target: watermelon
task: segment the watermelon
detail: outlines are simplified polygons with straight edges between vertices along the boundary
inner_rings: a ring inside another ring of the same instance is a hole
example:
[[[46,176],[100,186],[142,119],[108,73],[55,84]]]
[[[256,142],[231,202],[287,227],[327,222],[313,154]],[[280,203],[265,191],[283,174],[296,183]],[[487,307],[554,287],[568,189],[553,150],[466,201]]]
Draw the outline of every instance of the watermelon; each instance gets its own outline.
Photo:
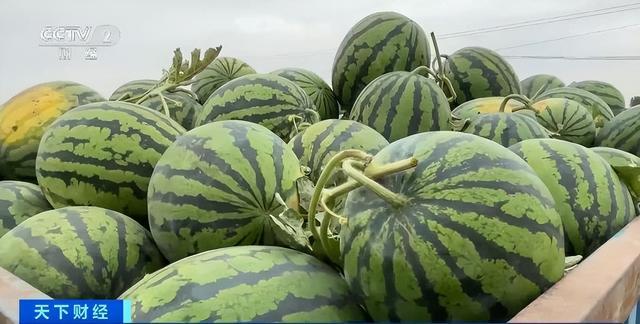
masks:
[[[159,81],[150,79],[142,79],[138,80],[133,80],[126,83],[120,86],[113,92],[109,98],[109,100],[113,101],[120,100],[120,101],[138,97],[144,94],[149,90],[155,86]]]
[[[387,145],[388,141],[381,135],[373,129],[367,126],[357,122],[349,120],[330,119],[319,122],[310,126],[302,133],[295,136],[288,144],[299,159],[302,165],[308,167],[311,171],[308,177],[315,183],[317,181],[324,167],[336,153],[348,149],[357,149],[370,154],[374,154]]]
[[[597,96],[605,102],[609,106],[612,111],[614,115],[616,115],[623,111],[626,108],[624,95],[615,87],[611,84],[606,82],[593,80],[587,80],[583,81],[577,82],[572,82],[569,87],[585,90]]]
[[[400,13],[387,11],[370,14],[359,21],[350,29],[341,42],[334,59],[332,70],[332,87],[338,98],[339,103],[348,115],[359,94],[369,82],[386,73],[396,71],[411,71],[420,66],[429,66],[431,60],[429,43],[426,34],[419,24]]]
[[[640,105],[640,96],[635,96],[630,99],[630,104],[629,102],[630,107],[634,107],[635,106]]]
[[[149,232],[134,220],[120,213],[98,207],[76,206],[42,212],[24,221],[0,238],[0,266],[54,299],[114,299],[147,274],[156,271],[167,264],[156,247]]]
[[[534,138],[549,138],[549,131],[542,126],[534,119],[529,116],[521,114],[516,114],[503,112],[493,113],[481,114],[471,120],[467,127],[462,131],[486,138],[507,147],[524,140]]]
[[[527,97],[533,99],[536,94],[542,93],[548,90],[563,87],[565,87],[565,83],[555,76],[547,74],[538,74],[529,77],[525,79],[520,82],[521,89],[521,93]]]
[[[362,91],[353,105],[349,118],[364,124],[374,129],[380,133],[390,142],[421,132],[443,130],[450,130],[451,110],[446,96],[433,79],[428,78],[428,68],[420,67],[410,72],[402,71],[390,72],[383,75],[370,82]]]
[[[203,251],[230,246],[259,244],[274,245],[279,243],[273,233],[273,217],[277,217],[286,208],[276,200],[275,195],[279,194],[289,207],[297,210],[298,198],[296,180],[303,176],[299,161],[293,151],[278,137],[263,126],[245,121],[219,121],[195,128],[177,139],[160,158],[154,170],[149,184],[148,203],[150,228],[154,238],[164,255],[172,262]]]
[[[370,164],[371,168],[380,168],[387,164],[413,157],[418,161],[416,168],[376,180],[402,201],[392,203],[390,197],[382,198],[365,186],[348,193],[343,214],[347,219],[340,232],[340,248],[344,261],[344,276],[351,290],[375,321],[417,321],[421,322],[452,321],[506,321],[559,280],[563,275],[564,257],[562,225],[550,192],[530,167],[514,153],[497,143],[471,134],[446,131],[435,131],[413,135],[392,143],[376,154]]]
[[[570,99],[577,102],[586,108],[591,112],[596,127],[600,128],[614,116],[613,112],[605,102],[597,96],[587,91],[581,89],[568,87],[563,87],[559,88],[551,89],[541,94],[534,99],[534,102],[552,98],[563,98]]]
[[[107,101],[80,106],[65,114],[54,122],[46,131],[39,146],[36,162],[36,176],[45,196],[54,208],[69,206],[97,206],[124,213],[146,225],[147,211],[146,197],[149,179],[156,163],[166,148],[180,135],[186,131],[179,124],[159,112],[138,105],[117,101]]]
[[[640,128],[640,105],[627,109],[610,120],[598,133],[595,140],[595,146],[601,146],[615,148],[635,155],[640,157],[640,131],[637,130]]]
[[[19,93],[0,106],[0,175],[3,179],[12,180],[22,180],[30,182],[36,182],[35,166],[36,155],[41,138],[46,128],[55,120],[64,113],[80,105],[106,100],[93,89],[79,83],[68,81],[54,81],[35,85]]]
[[[196,118],[202,110],[201,104],[192,96],[186,92],[180,91],[169,92],[165,91],[163,94],[167,103],[167,107],[171,118],[181,124],[185,129],[189,130],[194,127]],[[162,99],[158,96],[152,96],[139,103],[143,106],[147,107],[165,114],[164,108],[162,104]]]
[[[536,116],[539,123],[551,132],[551,137],[583,145],[588,147],[592,145],[596,134],[596,127],[590,111],[576,101],[564,98],[550,98],[536,102],[532,106],[537,112]]]
[[[242,76],[257,73],[254,69],[246,63],[237,58],[231,57],[218,57],[201,72],[194,77],[194,82],[191,86],[191,90],[196,94],[200,103],[204,104],[211,94],[220,87],[226,83],[234,79]]]
[[[337,272],[313,257],[297,251],[279,247],[257,246],[242,246],[225,248],[204,252],[178,261],[146,277],[121,295],[120,299],[130,300],[132,305],[132,322],[260,322],[264,323],[283,322],[337,322],[366,321],[366,313],[354,302],[346,284]]]
[[[635,166],[640,167],[640,157],[624,151],[618,149],[607,147],[591,147],[591,150],[595,152],[612,165],[624,165]]]
[[[282,138],[287,141],[297,133],[296,127],[302,122],[314,123],[319,121],[314,104],[304,90],[291,81],[279,76],[270,74],[252,74],[234,79],[219,88],[209,97],[196,121],[196,126],[200,126],[213,121],[236,120],[243,120],[259,124],[267,128]],[[295,117],[299,119],[296,125],[290,118]]]
[[[0,237],[13,228],[28,218],[44,211],[52,209],[38,186],[34,184],[26,182],[5,180],[0,182]]]
[[[588,256],[629,222],[635,215],[635,209],[629,190],[619,179],[609,164],[594,151],[577,144],[555,139],[529,139],[514,145],[510,149],[524,159],[535,171],[552,193],[556,203],[556,207],[561,216],[565,235],[565,246],[566,254]]]
[[[459,119],[472,119],[481,114],[500,112],[500,108],[506,97],[487,97],[485,98],[479,98],[468,101],[458,106],[452,111],[452,115]],[[525,108],[522,102],[514,100],[509,100],[505,105],[503,112],[509,113],[519,109]]]
[[[191,95],[187,91],[178,90],[173,92],[165,91],[161,92],[165,98],[170,117],[182,125],[186,129],[190,129],[194,127],[195,119],[202,109],[201,104]],[[123,101],[141,96],[156,85],[159,81],[155,80],[142,79],[144,80],[136,80],[128,82],[116,89],[109,100],[119,100]],[[158,95],[153,95],[139,103],[142,106],[148,107],[164,114],[165,112],[161,99]]]
[[[510,94],[518,94],[521,92],[519,79],[511,65],[497,53],[489,49],[480,47],[465,47],[448,56],[444,63],[443,70],[445,75],[451,82],[457,98],[452,103],[452,108],[463,103],[478,98],[500,96],[504,97]],[[448,90],[444,92],[449,96]]]
[[[300,68],[283,68],[270,73],[276,75],[286,78],[302,88],[312,100],[322,120],[329,119],[335,119],[339,117],[339,106],[336,95],[327,83],[314,72]]]

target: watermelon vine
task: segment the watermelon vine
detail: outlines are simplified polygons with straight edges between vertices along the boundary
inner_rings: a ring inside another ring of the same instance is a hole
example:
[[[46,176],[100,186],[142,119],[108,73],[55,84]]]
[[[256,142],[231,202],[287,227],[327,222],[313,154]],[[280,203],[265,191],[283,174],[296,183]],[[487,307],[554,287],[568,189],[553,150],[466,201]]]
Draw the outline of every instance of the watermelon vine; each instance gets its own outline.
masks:
[[[171,100],[178,108],[183,104],[167,97],[163,94],[165,91],[170,92],[182,91],[192,95],[194,99],[198,97],[192,91],[179,87],[189,85],[194,82],[193,78],[201,72],[218,57],[221,50],[221,46],[214,48],[208,48],[201,60],[201,53],[200,49],[194,49],[191,53],[191,60],[184,60],[180,48],[175,48],[172,65],[168,71],[165,71],[164,76],[151,88],[141,95],[129,98],[119,98],[118,100],[139,104],[153,96],[158,96],[162,103],[163,109],[165,114],[170,117],[169,107],[166,100]]]

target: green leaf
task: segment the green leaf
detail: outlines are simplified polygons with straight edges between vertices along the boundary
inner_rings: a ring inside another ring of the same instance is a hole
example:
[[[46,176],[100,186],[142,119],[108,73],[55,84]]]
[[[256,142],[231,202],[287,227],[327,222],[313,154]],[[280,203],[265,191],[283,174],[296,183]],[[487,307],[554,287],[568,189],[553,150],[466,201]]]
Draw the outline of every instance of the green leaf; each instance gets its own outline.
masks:
[[[296,183],[299,199],[299,205],[304,211],[308,211],[310,206],[311,201],[315,188],[315,184],[306,176],[296,179]]]
[[[276,200],[285,208],[278,216],[270,215],[270,223],[273,235],[272,237],[273,243],[280,246],[284,246],[301,251],[302,252],[309,253],[312,251],[311,244],[309,240],[309,233],[303,228],[304,219],[298,212],[293,209],[287,207],[286,204],[280,195],[276,193]]]

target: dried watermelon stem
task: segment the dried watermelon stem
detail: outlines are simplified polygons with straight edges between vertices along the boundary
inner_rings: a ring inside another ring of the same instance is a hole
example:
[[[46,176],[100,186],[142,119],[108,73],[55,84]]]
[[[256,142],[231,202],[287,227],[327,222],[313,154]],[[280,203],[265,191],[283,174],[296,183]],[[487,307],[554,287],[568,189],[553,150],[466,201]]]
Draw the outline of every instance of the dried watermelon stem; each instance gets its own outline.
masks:
[[[436,37],[434,32],[431,32],[431,38],[436,56],[435,60],[438,64],[438,76],[437,80],[439,81],[439,85],[441,89],[445,90],[445,85],[448,90],[451,96],[446,99],[450,102],[453,102],[457,97],[457,95],[450,80],[444,75],[444,69],[442,59],[443,57],[447,58],[449,57],[445,55],[441,55],[439,49]]]
[[[531,105],[531,100],[526,97],[526,96],[519,94],[510,94],[505,97],[502,102],[499,109],[499,112],[505,112],[505,110],[507,103],[511,100],[517,101],[523,103],[525,107],[517,109],[511,111],[514,112],[520,110],[527,109],[535,111],[535,110]]]
[[[394,204],[398,205],[402,205],[406,204],[406,198],[390,191],[373,180],[413,168],[417,165],[417,158],[410,158],[382,165],[370,165],[371,156],[365,153],[365,155],[347,153],[340,157],[332,159],[335,164],[329,162],[323,171],[330,176],[332,170],[327,171],[330,165],[334,169],[341,163],[342,169],[350,178],[347,182],[332,188],[325,189],[324,186],[327,181],[321,175],[314,192],[314,197],[318,194],[317,200],[312,199],[309,215],[309,224],[314,237],[320,241],[322,247],[327,251],[329,246],[328,237],[328,228],[332,218],[336,218],[345,224],[346,218],[331,210],[336,199],[341,196],[361,186],[365,186],[377,193],[381,194]],[[318,201],[325,212],[324,218],[322,219],[319,233],[317,233],[317,229],[313,220],[315,220],[316,205]],[[347,150],[339,153],[338,154],[348,151],[358,151],[356,150]]]
[[[344,160],[348,158],[353,158],[358,159],[367,163],[372,159],[371,155],[359,150],[350,149],[341,151],[334,155],[325,166],[319,177],[315,187],[313,195],[311,199],[308,214],[308,226],[315,239],[323,242],[315,222],[315,216],[317,209],[323,190],[334,171],[341,163]]]

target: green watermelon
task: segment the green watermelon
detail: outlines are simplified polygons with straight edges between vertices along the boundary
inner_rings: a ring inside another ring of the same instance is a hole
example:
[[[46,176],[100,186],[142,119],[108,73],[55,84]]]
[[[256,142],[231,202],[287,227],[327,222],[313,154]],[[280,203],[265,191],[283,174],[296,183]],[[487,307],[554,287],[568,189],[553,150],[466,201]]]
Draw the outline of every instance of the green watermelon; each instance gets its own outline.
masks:
[[[595,140],[595,146],[601,146],[614,148],[631,153],[637,156],[640,156],[640,126],[640,105],[627,109],[610,120],[598,133]]]
[[[194,127],[196,118],[202,110],[201,104],[192,96],[186,92],[180,91],[169,92],[165,91],[163,94],[167,103],[167,107],[171,118],[183,126],[187,131]],[[150,108],[164,114],[165,112],[162,103],[162,99],[158,96],[152,96],[141,102],[140,105]]]
[[[193,129],[177,139],[167,150],[155,167],[149,184],[148,203],[150,228],[154,238],[164,255],[172,262],[199,252],[228,246],[257,244],[274,245],[278,243],[272,228],[274,220],[285,208],[274,197],[278,193],[290,208],[297,209],[298,199],[296,180],[303,176],[299,162],[295,154],[281,139],[264,127],[246,121],[222,121],[212,123]]]
[[[589,110],[576,101],[564,98],[550,98],[536,102],[532,106],[537,112],[536,116],[538,123],[551,132],[551,137],[583,145],[588,147],[592,145],[596,134],[596,126]]]
[[[146,107],[118,101],[106,101],[81,106],[61,116],[46,131],[40,144],[36,161],[36,173],[38,181],[48,201],[56,208],[68,206],[97,206],[124,213],[145,225],[147,214],[146,202],[149,179],[156,163],[164,151],[180,135],[186,131],[179,124],[162,114]]]
[[[376,181],[405,201],[396,206],[364,186],[347,194],[343,215],[348,218],[340,233],[340,248],[344,261],[344,276],[350,288],[375,321],[412,321],[425,322],[448,321],[506,321],[559,280],[563,275],[564,257],[562,225],[550,192],[530,167],[514,153],[495,142],[470,134],[446,131],[435,131],[413,135],[392,143],[376,154],[370,164],[372,168],[412,157],[418,160],[416,168],[382,178]]]
[[[567,255],[577,255],[588,256],[629,222],[635,215],[635,208],[630,194],[627,187],[621,183],[614,171],[606,161],[593,151],[580,145],[556,139],[531,139],[519,143],[509,148],[527,162],[535,171],[552,193],[556,203],[556,207],[561,216],[565,234],[565,249]]]
[[[182,125],[186,129],[190,129],[194,127],[195,119],[202,109],[200,103],[191,95],[188,92],[179,90],[170,92],[165,90],[162,94],[165,98],[170,117]],[[116,89],[109,99],[113,101],[118,100],[122,101],[141,96],[156,85],[159,81],[145,79],[143,80],[136,80],[128,82]],[[138,104],[142,106],[148,107],[162,113],[165,113],[161,98],[157,95],[153,95]]]
[[[443,65],[444,74],[451,82],[457,98],[452,103],[452,108],[463,103],[478,98],[500,96],[504,97],[510,94],[518,94],[521,92],[519,79],[511,65],[497,53],[489,49],[480,47],[465,47],[448,56]],[[449,96],[448,90],[444,92]]]
[[[144,94],[153,87],[159,82],[158,80],[146,79],[139,79],[130,81],[120,86],[113,92],[109,98],[109,100],[114,101],[120,100],[121,101],[140,96]]]
[[[101,95],[89,87],[75,82],[65,81],[53,81],[35,85],[19,93],[0,106],[0,174],[3,179],[36,182],[35,167],[35,161],[39,143],[46,128],[64,113],[81,105],[105,100]]]
[[[313,103],[304,90],[291,81],[279,76],[270,74],[252,74],[237,78],[227,83],[211,94],[196,122],[197,127],[213,121],[236,120],[243,120],[259,124],[267,128],[287,141],[297,133],[296,126],[302,122],[315,123],[319,120]],[[296,123],[290,118],[296,117],[300,120]]]
[[[593,80],[585,80],[587,81],[573,82],[568,86],[570,87],[585,90],[597,96],[605,102],[609,106],[612,111],[614,115],[616,115],[623,111],[626,107],[624,95],[615,87],[611,84],[606,82]]]
[[[452,115],[460,119],[472,119],[481,114],[494,113],[500,112],[501,106],[505,99],[505,97],[487,97],[483,98],[479,98],[468,101],[458,106],[452,111]],[[514,100],[509,100],[505,105],[503,112],[509,113],[519,109],[524,108],[524,103]]]
[[[568,87],[557,88],[551,89],[541,94],[534,99],[534,102],[552,98],[563,98],[570,99],[577,102],[586,108],[591,112],[596,127],[600,128],[614,116],[613,112],[605,102],[597,96],[587,91],[581,89]]]
[[[130,300],[132,305],[132,322],[260,322],[264,323],[283,322],[339,322],[366,321],[366,314],[354,301],[344,281],[336,271],[313,257],[297,251],[278,247],[258,246],[244,246],[218,249],[201,253],[178,261],[146,277],[121,295],[120,299]]]
[[[0,237],[13,228],[30,217],[44,211],[52,209],[38,186],[31,183],[19,181],[10,181],[0,181]]]
[[[525,79],[520,82],[521,89],[521,93],[527,97],[533,99],[536,94],[540,94],[548,90],[563,87],[565,87],[565,83],[555,76],[547,74],[538,74],[529,77]]]
[[[242,76],[257,73],[254,69],[246,63],[237,58],[231,57],[217,57],[207,68],[194,77],[194,82],[191,86],[191,90],[196,94],[200,103],[204,104],[211,94],[220,87],[226,83],[234,79]]]
[[[402,71],[390,72],[383,75],[370,82],[362,91],[353,105],[349,118],[364,124],[376,130],[390,142],[418,133],[427,131],[450,130],[451,114],[449,103],[446,96],[433,79],[428,78],[427,67],[420,67],[410,72]]]
[[[471,120],[467,127],[462,131],[486,138],[507,147],[524,140],[534,138],[549,138],[549,132],[534,119],[527,115],[502,112],[494,113],[481,114]]]
[[[640,179],[638,176],[640,173],[640,157],[624,151],[613,148],[605,147],[592,147],[591,150],[597,153],[601,157],[606,160],[618,175],[620,179],[629,189],[635,205],[636,205],[637,213],[640,212],[640,205],[638,204],[640,201]]]
[[[308,177],[315,183],[318,179],[324,167],[336,153],[348,149],[357,149],[373,155],[388,144],[387,140],[372,128],[357,122],[349,120],[330,119],[319,122],[310,126],[302,133],[295,136],[288,144],[299,159],[302,165],[310,168],[311,172]]]
[[[163,267],[166,263],[153,241],[149,231],[127,216],[113,211],[97,207],[76,206],[45,211],[27,219],[0,238],[0,266],[54,299],[114,299],[146,275]]]
[[[340,104],[348,115],[359,94],[369,82],[386,73],[396,71],[411,71],[420,66],[429,66],[431,60],[429,43],[426,34],[419,24],[400,13],[388,11],[384,11],[371,14],[358,21],[348,32],[343,39],[335,56],[332,69],[332,87],[338,98]]]
[[[618,149],[607,147],[591,147],[591,150],[595,152],[612,165],[628,165],[640,167],[640,157],[624,151]]]
[[[270,73],[276,75],[286,78],[302,88],[312,100],[322,120],[329,119],[335,119],[339,117],[339,106],[336,95],[327,83],[314,72],[300,68],[283,68]]]

